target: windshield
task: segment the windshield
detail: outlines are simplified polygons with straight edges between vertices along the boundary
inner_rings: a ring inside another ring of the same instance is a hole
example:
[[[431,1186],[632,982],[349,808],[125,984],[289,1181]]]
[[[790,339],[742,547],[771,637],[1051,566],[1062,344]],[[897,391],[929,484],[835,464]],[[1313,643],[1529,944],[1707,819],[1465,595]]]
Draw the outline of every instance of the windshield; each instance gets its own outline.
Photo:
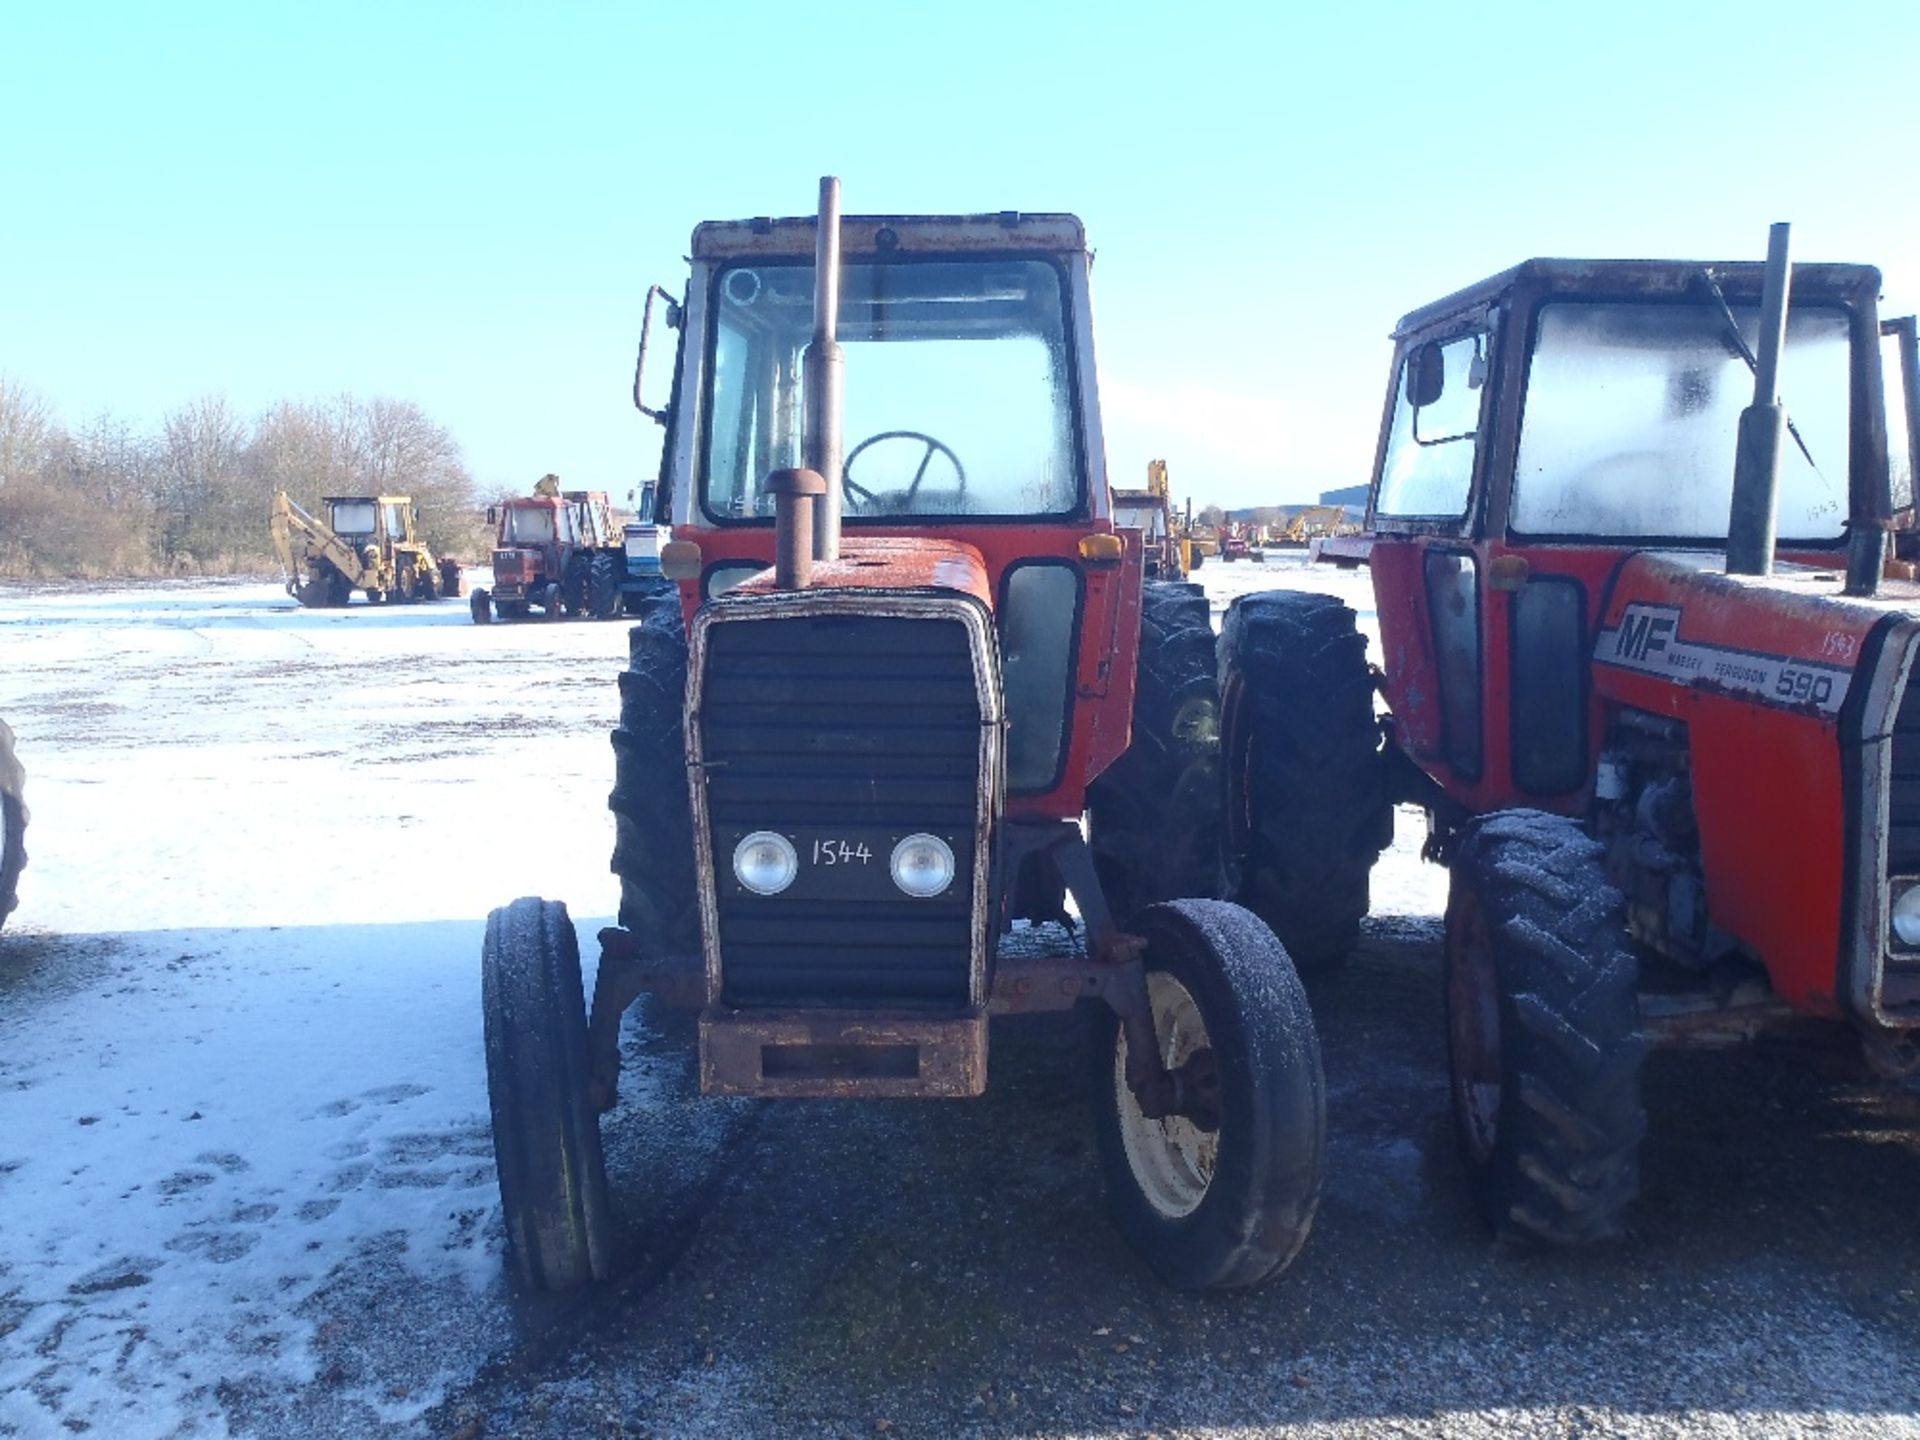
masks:
[[[981,259],[844,264],[838,337],[845,356],[843,510],[849,522],[907,515],[1029,516],[1070,513],[1080,507],[1083,492],[1075,441],[1062,278],[1055,266],[1039,260]],[[702,508],[719,521],[771,517],[773,505],[763,486],[771,471],[803,465],[802,356],[812,332],[813,268],[794,264],[729,267],[718,272],[701,470]]]
[[[1753,397],[1753,377],[1717,305],[1560,301],[1541,307],[1529,370],[1514,479],[1512,529],[1521,533],[1719,541],[1727,535],[1738,418]],[[1781,450],[1777,531],[1783,541],[1827,543],[1840,538],[1848,510],[1850,338],[1848,313],[1834,308],[1791,309],[1780,373],[1780,397],[1799,438],[1787,437]],[[1732,313],[1749,346],[1757,345],[1758,306],[1735,304]]]
[[[337,534],[357,536],[371,535],[375,528],[375,505],[373,501],[350,500],[334,502],[331,507],[331,527]]]
[[[511,507],[507,510],[503,539],[528,543],[548,542],[554,539],[554,512],[548,508]]]

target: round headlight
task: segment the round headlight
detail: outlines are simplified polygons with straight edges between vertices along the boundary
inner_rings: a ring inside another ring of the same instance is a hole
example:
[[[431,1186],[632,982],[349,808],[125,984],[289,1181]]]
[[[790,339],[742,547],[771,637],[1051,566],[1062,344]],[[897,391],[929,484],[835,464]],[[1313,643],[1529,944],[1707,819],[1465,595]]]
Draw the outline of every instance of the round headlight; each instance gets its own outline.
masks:
[[[1891,923],[1895,938],[1900,945],[1910,948],[1920,948],[1920,885],[1911,885],[1901,892],[1893,902]]]
[[[737,846],[732,860],[736,878],[745,889],[760,895],[775,895],[789,887],[798,875],[798,859],[794,846],[785,836],[775,832],[763,831],[749,834]]]
[[[945,841],[931,834],[921,833],[903,838],[893,849],[890,865],[892,879],[901,891],[914,898],[933,898],[949,888],[955,878],[956,864],[953,851]]]

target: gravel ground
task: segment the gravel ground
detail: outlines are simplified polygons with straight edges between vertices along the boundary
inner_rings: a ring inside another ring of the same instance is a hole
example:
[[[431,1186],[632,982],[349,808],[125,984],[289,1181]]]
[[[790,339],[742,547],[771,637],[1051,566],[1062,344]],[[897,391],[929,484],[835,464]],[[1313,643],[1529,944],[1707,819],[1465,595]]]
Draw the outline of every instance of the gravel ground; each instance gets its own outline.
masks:
[[[991,1091],[982,1102],[753,1104],[693,1098],[686,1023],[640,1011],[629,1020],[624,1099],[604,1125],[624,1256],[615,1281],[582,1300],[535,1300],[506,1287],[489,1187],[476,1182],[479,894],[564,893],[588,932],[610,903],[602,828],[528,851],[532,872],[481,844],[507,796],[533,832],[604,797],[609,756],[581,724],[550,733],[541,712],[570,704],[623,649],[617,627],[482,631],[379,614],[380,683],[360,677],[350,724],[329,729],[281,715],[315,700],[273,685],[280,611],[240,627],[195,627],[191,661],[151,680],[138,707],[99,713],[50,648],[34,675],[0,673],[0,707],[21,731],[38,834],[22,923],[0,940],[0,1068],[0,1147],[9,1105],[73,1106],[107,1071],[7,1053],[26,1028],[85,1023],[155,942],[123,918],[79,931],[93,830],[75,824],[101,786],[221,699],[280,707],[247,741],[265,774],[290,724],[309,751],[437,776],[439,796],[392,845],[327,842],[326,894],[300,935],[246,917],[225,886],[267,884],[271,854],[188,865],[175,825],[122,814],[98,830],[161,871],[194,870],[165,924],[251,927],[193,931],[194,965],[140,979],[148,1009],[181,995],[236,1024],[249,1013],[233,960],[323,945],[330,925],[353,923],[357,951],[409,943],[422,976],[448,966],[446,1015],[407,1016],[441,1073],[418,1076],[402,1054],[355,1055],[356,1083],[415,1112],[408,1132],[374,1130],[373,1181],[338,1191],[341,1244],[278,1320],[293,1361],[242,1365],[164,1425],[92,1422],[97,1434],[293,1436],[1209,1436],[1920,1434],[1919,1100],[1867,1084],[1839,1052],[1756,1048],[1658,1055],[1648,1076],[1651,1132],[1633,1235],[1581,1255],[1516,1255],[1491,1246],[1470,1210],[1446,1110],[1438,991],[1440,874],[1418,862],[1419,817],[1403,813],[1361,949],[1339,973],[1309,980],[1329,1078],[1330,1180],[1313,1238],[1282,1280],[1248,1294],[1189,1298],[1160,1287],[1108,1223],[1091,1139],[1085,1033],[1071,1016],[1005,1022],[995,1031]],[[114,1363],[61,1348],[62,1329],[8,1352],[37,1322],[32,1256],[0,1252],[0,1377],[17,1361],[47,1409],[0,1407],[0,1436],[78,1433],[89,1390],[175,1384],[157,1361]],[[448,1155],[445,1219],[421,1208],[405,1236],[383,1229],[383,1165],[415,1164],[401,1142]],[[246,813],[212,762],[169,777],[169,802],[204,820],[195,843]],[[372,925],[413,856],[433,853],[445,869],[427,923]],[[1215,593],[1308,580],[1364,600],[1363,577],[1212,565],[1200,574]],[[267,1064],[222,1082],[266,1092],[296,1082]],[[198,1283],[186,1254],[134,1296]],[[338,635],[309,627],[316,665],[340,662]],[[0,1242],[10,1196],[36,1172],[0,1170]],[[477,1265],[425,1264],[436,1243],[470,1252]],[[157,1042],[124,1025],[114,1043],[128,1055]],[[259,1153],[253,1183],[268,1193],[272,1155]],[[558,754],[567,770],[558,786],[536,760]],[[342,1091],[304,1076],[313,1101]],[[403,778],[374,765],[356,785]],[[236,1326],[235,1358],[259,1337]],[[349,812],[381,791],[351,790]]]

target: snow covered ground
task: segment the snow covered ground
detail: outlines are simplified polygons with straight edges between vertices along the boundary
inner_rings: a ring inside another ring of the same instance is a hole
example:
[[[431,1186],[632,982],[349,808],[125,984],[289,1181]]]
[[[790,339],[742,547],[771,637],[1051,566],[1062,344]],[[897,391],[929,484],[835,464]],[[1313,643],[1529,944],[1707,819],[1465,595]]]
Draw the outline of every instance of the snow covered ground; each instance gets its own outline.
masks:
[[[343,1414],[401,1421],[436,1397],[440,1380],[499,1341],[500,1263],[480,1043],[477,955],[485,910],[522,892],[569,897],[588,934],[611,913],[608,737],[626,634],[622,625],[472,626],[463,605],[301,611],[270,585],[195,585],[0,596],[0,709],[18,732],[33,817],[21,907],[0,938],[0,1433],[44,1434],[58,1421],[116,1435],[223,1434],[234,1395],[313,1384],[324,1372],[330,1292],[365,1250],[381,1250],[403,1269],[391,1335],[355,1335],[382,1356],[364,1393],[333,1395]]]
[[[521,893],[568,899],[590,957],[617,901],[606,800],[625,626],[575,623],[473,626],[461,604],[302,611],[269,584],[190,584],[141,589],[0,591],[0,713],[17,729],[33,817],[21,908],[0,939],[0,1429],[35,1436],[63,1423],[128,1437],[224,1433],[234,1417],[273,1412],[297,1394],[302,1415],[335,1414],[345,1433],[407,1422],[468,1374],[524,1317],[504,1286],[480,1045],[477,956],[485,911]],[[1299,566],[1240,564],[1200,571],[1218,605],[1238,591],[1300,578]],[[1382,886],[1386,908],[1435,909],[1431,878],[1416,868]],[[1346,586],[1365,609],[1364,580],[1318,567],[1313,582]]]

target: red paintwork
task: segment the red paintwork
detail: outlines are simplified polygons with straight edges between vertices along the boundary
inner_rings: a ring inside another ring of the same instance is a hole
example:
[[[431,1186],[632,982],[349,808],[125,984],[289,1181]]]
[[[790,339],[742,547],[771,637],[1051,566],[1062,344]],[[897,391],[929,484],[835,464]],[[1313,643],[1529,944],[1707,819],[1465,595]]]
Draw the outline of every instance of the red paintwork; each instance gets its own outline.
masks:
[[[1523,556],[1532,576],[1563,576],[1578,580],[1587,596],[1589,641],[1598,628],[1597,601],[1622,556],[1622,551],[1568,547],[1518,550],[1504,544],[1382,535],[1372,539],[1369,556],[1383,641],[1387,695],[1401,746],[1461,804],[1476,812],[1523,805],[1574,815],[1585,814],[1590,793],[1584,790],[1560,797],[1521,796],[1512,775],[1511,750],[1508,606],[1504,592],[1490,592],[1485,582],[1491,561],[1500,556]],[[1452,771],[1444,755],[1437,667],[1423,575],[1424,556],[1430,549],[1473,554],[1479,567],[1482,648],[1483,768],[1477,780],[1461,776]],[[1603,733],[1597,701],[1588,725],[1590,737]]]
[[[1587,655],[1602,629],[1616,628],[1633,602],[1681,608],[1676,641],[1763,653],[1842,671],[1854,670],[1868,631],[1891,611],[1911,612],[1920,600],[1920,589],[1890,582],[1874,600],[1846,599],[1833,569],[1785,565],[1770,577],[1728,576],[1718,554],[1668,554],[1599,547],[1511,547],[1498,542],[1378,535],[1370,555],[1386,662],[1386,689],[1401,746],[1455,801],[1476,814],[1523,805],[1584,818],[1592,804],[1592,775],[1612,711],[1630,708],[1679,719],[1687,724],[1710,919],[1760,954],[1778,994],[1796,1007],[1825,1016],[1841,1014],[1836,958],[1841,943],[1846,826],[1838,720],[1818,709],[1732,690],[1704,676],[1688,680],[1593,662],[1588,777],[1578,789],[1556,797],[1523,793],[1511,767],[1509,595],[1486,584],[1493,560],[1504,555],[1524,559],[1528,576],[1571,575],[1587,595]],[[1477,779],[1456,774],[1443,753],[1433,632],[1422,579],[1424,554],[1431,549],[1472,552],[1479,563],[1484,771]]]
[[[979,551],[966,542],[918,536],[853,539],[843,545],[841,559],[831,562],[816,562],[811,574],[811,587],[834,589],[940,589],[966,594],[993,609],[992,591],[985,562]],[[734,594],[778,593],[771,569],[735,587]]]
[[[842,560],[814,566],[814,584],[896,589],[933,587],[967,592],[995,609],[1005,569],[1017,562],[1054,557],[1072,561],[1082,572],[1084,588],[1067,759],[1059,786],[1043,794],[1009,796],[1006,811],[1009,818],[1077,819],[1084,810],[1086,785],[1124,752],[1129,739],[1136,666],[1144,560],[1139,531],[1115,530],[1110,522],[1081,520],[1070,524],[943,527],[937,539],[924,531],[878,531],[864,527],[843,531]],[[753,559],[771,567],[773,546],[771,526],[698,530],[702,567]],[[1083,536],[1112,532],[1126,539],[1126,558],[1112,565],[1094,565],[1080,559],[1078,545]],[[689,624],[702,599],[697,581],[681,582],[682,603]],[[772,589],[771,573],[745,582],[739,590]]]

